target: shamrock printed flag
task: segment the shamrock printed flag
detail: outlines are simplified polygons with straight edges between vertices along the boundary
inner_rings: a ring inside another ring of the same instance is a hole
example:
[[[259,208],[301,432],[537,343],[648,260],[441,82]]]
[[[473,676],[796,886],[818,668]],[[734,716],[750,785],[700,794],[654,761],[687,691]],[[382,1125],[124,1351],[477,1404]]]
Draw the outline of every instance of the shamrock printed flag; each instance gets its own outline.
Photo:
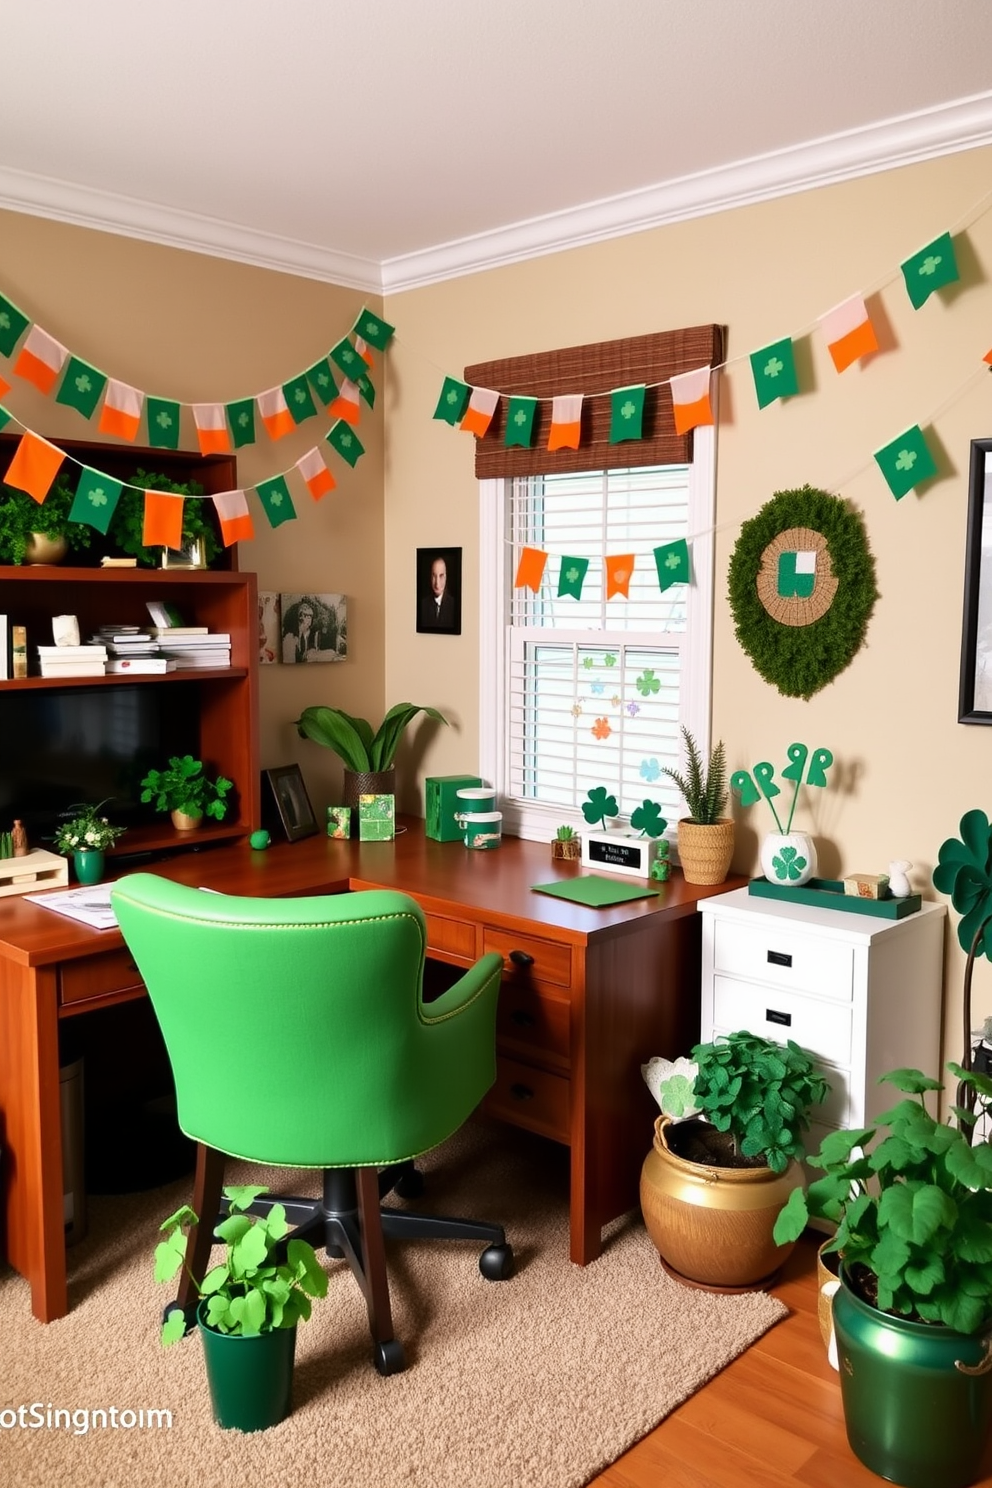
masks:
[[[505,447],[519,446],[526,448],[530,447],[533,439],[535,419],[538,402],[537,398],[522,396],[510,396],[508,404],[504,442]]]
[[[935,290],[958,280],[959,275],[952,238],[949,232],[945,233],[903,263],[901,267],[909,297],[914,308],[918,310]]]
[[[578,449],[580,441],[583,394],[571,394],[555,397],[552,401],[552,418],[547,447],[551,451],[563,448]]]
[[[317,500],[336,486],[336,482],[321,453],[317,448],[313,448],[296,462],[296,467],[304,479],[313,498]]]
[[[302,374],[283,385],[283,393],[294,424],[298,425],[307,419],[316,415],[316,410],[308,384],[306,374]]]
[[[370,408],[374,408],[376,396],[375,387],[370,378],[367,374],[361,373],[356,380],[356,385],[360,393]]]
[[[325,410],[329,408],[338,392],[338,387],[328,358],[323,358],[308,369],[305,375],[318,401]]]
[[[144,401],[144,393],[114,378],[107,382],[106,394],[98,425],[100,431],[133,442],[137,434]]]
[[[356,349],[346,337],[334,346],[329,353],[330,358],[339,368],[345,376],[354,381],[364,370],[365,364]]]
[[[250,514],[244,490],[232,490],[213,494],[212,499],[218,519],[224,545],[229,546],[241,540],[252,540],[254,536],[253,520]]]
[[[874,457],[894,497],[899,500],[910,490],[936,474],[938,469],[920,427],[915,425],[885,447],[875,453]]]
[[[350,466],[354,467],[365,451],[356,433],[345,422],[339,421],[332,426],[325,439]]]
[[[674,376],[670,379],[675,427],[678,434],[684,434],[696,427],[715,423],[710,398],[710,382],[711,366],[707,366]]]
[[[294,420],[288,408],[284,391],[280,386],[257,395],[256,402],[263,424],[271,439],[277,440],[292,431],[295,426]]]
[[[144,505],[142,543],[145,547],[160,546],[174,550],[182,548],[182,531],[184,498],[180,495],[143,489]]]
[[[480,438],[486,434],[499,402],[499,392],[487,389],[475,387],[471,392],[467,409],[460,423],[460,428]]]
[[[286,521],[295,519],[296,514],[287,483],[284,476],[280,475],[269,480],[258,483],[256,489],[271,527],[275,528]]]
[[[798,393],[798,383],[792,339],[785,338],[750,354],[750,361],[759,410],[763,409],[776,399],[789,397]]]
[[[69,356],[57,395],[55,402],[73,407],[88,419],[92,417],[107,381],[105,375],[74,356]]]
[[[819,322],[837,372],[842,372],[852,363],[873,352],[878,350],[878,341],[864,299],[857,293],[821,317]]]
[[[154,448],[174,450],[179,446],[181,408],[180,403],[149,396],[147,400],[147,417],[149,444]]]
[[[816,576],[816,550],[792,550],[781,552],[778,557],[777,594],[783,598],[810,598],[814,592]]]
[[[39,504],[44,501],[64,458],[63,452],[30,431],[26,431],[21,438],[4,478],[7,484],[27,493]]]
[[[433,417],[454,426],[460,422],[470,395],[471,390],[468,385],[449,376],[445,377]]]
[[[589,560],[585,558],[565,556],[562,560],[559,574],[558,597],[570,596],[580,600],[585,577],[589,566]]]
[[[639,440],[642,436],[642,428],[646,391],[646,386],[642,384],[611,391],[611,418],[609,436],[609,443],[617,443],[627,440]]]
[[[83,466],[69,516],[70,521],[85,523],[105,535],[123,489],[122,483],[87,466]]]
[[[228,425],[230,429],[234,448],[238,448],[255,443],[255,399],[247,398],[226,404],[225,409]]]
[[[341,419],[353,426],[357,426],[360,420],[359,390],[357,384],[346,377],[342,383],[338,396],[333,401],[327,411],[332,418]]]
[[[659,580],[659,587],[662,592],[676,583],[690,583],[690,563],[688,543],[684,538],[662,545],[653,549]]]
[[[16,375],[30,382],[46,395],[50,394],[69,354],[66,348],[35,324],[31,326],[13,369]]]
[[[363,307],[353,327],[354,332],[379,351],[385,351],[394,333],[394,327],[372,312]]]
[[[11,301],[0,295],[0,354],[10,357],[18,340],[31,322]]]
[[[524,547],[521,552],[514,584],[516,588],[527,587],[537,593],[541,584],[548,554],[544,551],[528,547]]]
[[[606,599],[618,596],[629,598],[629,586],[633,574],[635,558],[634,554],[607,556],[605,560],[606,582]]]
[[[228,431],[224,405],[220,403],[192,404],[193,419],[195,423],[200,451],[204,455],[214,453],[228,453],[232,447]]]

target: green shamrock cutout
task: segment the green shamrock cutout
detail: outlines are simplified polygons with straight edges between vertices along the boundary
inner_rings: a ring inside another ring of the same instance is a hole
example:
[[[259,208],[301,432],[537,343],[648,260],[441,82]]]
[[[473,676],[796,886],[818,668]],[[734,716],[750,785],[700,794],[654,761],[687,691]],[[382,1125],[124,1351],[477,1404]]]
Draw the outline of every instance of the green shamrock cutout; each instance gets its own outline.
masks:
[[[937,891],[951,896],[952,906],[962,917],[958,926],[958,939],[962,950],[969,951],[983,921],[992,909],[992,828],[985,812],[979,808],[966,812],[960,821],[960,840],[952,838],[945,841],[939,849],[937,866],[931,877]],[[984,933],[976,948],[976,954],[983,954],[992,959],[992,937]]]
[[[609,793],[605,787],[596,787],[589,790],[587,800],[582,803],[582,810],[585,821],[591,825],[601,825],[605,827],[607,816],[616,817],[619,813],[619,806],[616,797]]]
[[[642,836],[653,838],[660,837],[664,832],[667,826],[667,821],[662,817],[660,805],[646,798],[640,806],[635,809],[630,818],[631,827],[640,832]]]
[[[795,847],[785,846],[772,858],[772,864],[778,879],[782,881],[795,880],[799,879],[807,865],[807,859],[799,854]]]
[[[649,696],[660,691],[661,684],[652,669],[646,669],[636,680],[635,684],[639,692],[645,697]]]

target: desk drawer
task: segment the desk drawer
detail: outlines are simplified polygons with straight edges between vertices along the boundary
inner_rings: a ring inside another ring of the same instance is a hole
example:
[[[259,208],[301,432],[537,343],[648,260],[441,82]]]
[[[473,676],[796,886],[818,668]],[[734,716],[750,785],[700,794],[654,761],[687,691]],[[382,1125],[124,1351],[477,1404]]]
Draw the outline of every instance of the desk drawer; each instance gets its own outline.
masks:
[[[527,981],[540,981],[562,987],[569,987],[571,983],[571,950],[569,946],[488,926],[483,926],[483,952],[497,951],[503,956],[506,971],[512,977],[517,976]]]
[[[427,931],[427,954],[440,953],[461,958],[467,965],[476,961],[476,926],[471,922],[453,919],[431,913],[426,915]]]
[[[562,1142],[568,1143],[570,1134],[569,1111],[570,1082],[566,1076],[549,1073],[522,1062],[500,1056],[497,1061],[497,1080],[485,1099],[484,1108],[488,1114]]]
[[[744,977],[783,989],[809,992],[841,1001],[850,1001],[853,993],[854,947],[833,940],[795,933],[790,926],[779,921],[760,926],[744,925],[716,918],[714,926],[714,971]]]
[[[852,1008],[850,1002],[843,1004],[789,993],[774,987],[763,987],[718,976],[714,980],[713,1027],[734,1031],[747,1030],[753,1034],[781,1042],[791,1039],[810,1053],[835,1065],[850,1065],[852,1044]]]
[[[501,987],[497,1012],[496,1034],[498,1045],[524,1057],[547,1058],[567,1069],[570,1056],[570,1004],[568,1000],[540,994],[537,990],[511,977]]]
[[[117,950],[62,963],[59,973],[59,1001],[62,1006],[130,991],[135,992],[143,990],[143,982],[131,955],[125,947]]]

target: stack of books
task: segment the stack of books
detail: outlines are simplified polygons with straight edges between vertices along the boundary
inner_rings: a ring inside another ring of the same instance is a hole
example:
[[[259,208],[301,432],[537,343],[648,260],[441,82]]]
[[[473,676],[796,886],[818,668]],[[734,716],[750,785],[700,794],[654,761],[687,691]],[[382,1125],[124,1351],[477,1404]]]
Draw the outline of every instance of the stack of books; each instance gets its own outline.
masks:
[[[121,626],[106,625],[100,627],[91,639],[91,645],[104,645],[108,654],[106,669],[108,674],[132,673],[139,674],[160,673],[175,669],[159,651],[158,643],[149,630],[134,626]]]
[[[89,644],[57,646],[39,645],[37,649],[41,676],[49,678],[103,676],[107,668],[108,654],[105,646]]]
[[[230,634],[210,632],[205,629],[172,627],[157,632],[156,642],[161,655],[175,662],[177,669],[226,668],[230,667],[231,647]]]

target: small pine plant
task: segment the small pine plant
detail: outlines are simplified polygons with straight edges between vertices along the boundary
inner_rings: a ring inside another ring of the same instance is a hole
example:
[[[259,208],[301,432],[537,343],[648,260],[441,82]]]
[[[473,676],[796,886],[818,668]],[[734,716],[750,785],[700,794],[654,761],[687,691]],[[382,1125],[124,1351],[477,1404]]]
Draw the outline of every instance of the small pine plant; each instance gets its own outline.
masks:
[[[725,746],[721,739],[710,752],[708,768],[705,767],[699,747],[689,729],[683,725],[681,729],[686,758],[686,770],[684,774],[665,766],[663,772],[667,774],[678,788],[686,804],[690,820],[696,823],[711,825],[720,820],[727,800],[727,775]]]

